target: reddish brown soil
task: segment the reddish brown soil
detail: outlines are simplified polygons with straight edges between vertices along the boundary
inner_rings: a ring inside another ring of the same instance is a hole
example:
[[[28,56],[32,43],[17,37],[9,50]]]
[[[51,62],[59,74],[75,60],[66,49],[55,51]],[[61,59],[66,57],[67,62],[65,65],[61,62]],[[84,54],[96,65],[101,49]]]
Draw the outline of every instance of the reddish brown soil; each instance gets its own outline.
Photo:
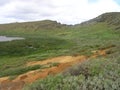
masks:
[[[30,83],[40,78],[44,78],[49,75],[51,74],[55,74],[59,73],[65,69],[76,63],[81,62],[87,59],[85,56],[74,56],[76,57],[72,56],[61,56],[63,57],[59,57],[53,58],[48,60],[40,61],[37,62],[37,61],[33,63],[31,63],[31,62],[26,65],[37,65],[43,63],[41,64],[45,63],[44,64],[55,62],[56,62],[56,61],[60,63],[59,65],[48,68],[42,69],[41,71],[37,70],[28,72],[19,76],[15,79],[12,81],[23,81],[29,83]]]
[[[89,58],[95,58],[100,55],[103,56],[107,55],[106,54],[106,51],[109,49],[107,49],[103,50],[92,51],[93,53],[93,55],[89,57],[81,55],[82,56],[64,56],[56,57],[54,58],[41,61],[35,61],[29,62],[25,65],[27,66],[40,65],[47,65],[47,64],[56,62],[60,64],[57,66],[50,67],[45,69],[40,70],[36,70],[28,72],[24,74],[20,75],[13,80],[9,80],[9,77],[6,77],[0,78],[0,90],[21,90],[23,87],[25,83],[31,83],[41,78],[44,78],[51,74],[54,75],[61,72],[71,66],[75,64],[80,63],[88,59]]]
[[[13,82],[1,83],[0,86],[0,90],[22,90],[23,86],[24,88],[25,82],[23,81],[16,81],[18,82]]]

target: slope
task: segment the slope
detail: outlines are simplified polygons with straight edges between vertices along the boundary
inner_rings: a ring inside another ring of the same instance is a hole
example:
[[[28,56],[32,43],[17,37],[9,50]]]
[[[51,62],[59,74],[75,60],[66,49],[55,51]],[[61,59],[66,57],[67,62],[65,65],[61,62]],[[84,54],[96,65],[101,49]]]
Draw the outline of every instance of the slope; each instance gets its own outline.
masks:
[[[92,24],[101,22],[105,22],[106,23],[110,26],[114,26],[116,30],[119,29],[120,31],[120,12],[108,12],[110,13],[105,13],[95,18],[85,22],[81,23],[82,25],[87,24]]]
[[[97,50],[103,50],[108,47],[113,47],[105,53],[109,54],[104,57],[103,58],[100,54],[97,58],[99,59],[90,60],[86,63],[89,63],[81,66],[81,64],[80,63],[80,67],[76,67],[79,71],[71,70],[67,73],[73,74],[71,76],[67,75],[65,79],[60,74],[60,77],[54,77],[56,78],[51,77],[46,79],[40,80],[40,83],[36,83],[31,86],[30,87],[28,90],[33,90],[31,89],[38,90],[35,88],[43,88],[42,90],[45,90],[49,88],[45,88],[46,87],[48,87],[53,90],[56,90],[57,87],[61,86],[62,90],[70,90],[71,86],[75,87],[80,89],[78,83],[76,87],[72,82],[76,83],[78,79],[79,80],[87,81],[89,83],[81,82],[84,83],[79,85],[83,86],[85,84],[84,88],[85,87],[91,86],[91,85],[90,81],[95,78],[95,80],[100,80],[98,83],[100,82],[104,87],[104,82],[100,81],[103,79],[99,79],[100,77],[105,78],[108,72],[109,73],[113,73],[107,79],[105,82],[106,84],[109,80],[113,83],[119,83],[119,82],[116,78],[116,76],[119,80],[119,69],[118,71],[119,65],[119,57],[118,57],[120,53],[120,36],[119,27],[116,31],[115,28],[119,26],[119,24],[112,25],[107,22],[109,21],[104,21],[100,22],[96,22],[94,23],[90,22],[90,24],[83,24],[72,26],[63,26],[59,25],[63,28],[57,28],[49,27],[48,29],[44,29],[40,25],[40,29],[34,30],[33,28],[29,28],[29,26],[26,27],[30,29],[29,31],[25,28],[20,29],[18,28],[8,29],[5,26],[6,29],[1,29],[0,32],[1,35],[16,36],[24,37],[25,39],[26,40],[7,42],[0,42],[0,54],[0,76],[2,77],[6,76],[10,76],[10,79],[14,79],[18,76],[26,73],[33,70],[40,70],[42,66],[36,66],[30,67],[26,66],[27,63],[33,61],[35,62],[48,59],[53,57],[64,56],[79,56],[84,55],[88,57],[92,55],[93,52],[97,52]],[[67,81],[72,78],[71,83],[67,82]],[[59,80],[62,80],[66,82],[59,82]],[[108,20],[110,19],[108,14],[107,16]],[[58,79],[58,84],[55,84],[56,82]],[[96,84],[96,81],[91,82]],[[66,85],[63,83],[67,83],[67,86],[63,86]],[[104,66],[107,64],[108,68]],[[111,63],[107,63],[109,62],[109,59]],[[87,76],[89,79],[85,78]],[[104,74],[103,76],[103,72],[104,70]],[[113,79],[112,81],[112,77],[113,75]],[[92,84],[93,86],[94,88],[94,84]],[[109,87],[109,85],[105,87]],[[12,26],[11,24],[8,25]],[[76,72],[80,71],[79,73]],[[36,27],[35,24],[34,27]],[[114,69],[115,71],[112,70]],[[117,85],[119,84],[114,84]],[[52,86],[55,85],[54,87]],[[114,86],[117,87],[119,86]]]

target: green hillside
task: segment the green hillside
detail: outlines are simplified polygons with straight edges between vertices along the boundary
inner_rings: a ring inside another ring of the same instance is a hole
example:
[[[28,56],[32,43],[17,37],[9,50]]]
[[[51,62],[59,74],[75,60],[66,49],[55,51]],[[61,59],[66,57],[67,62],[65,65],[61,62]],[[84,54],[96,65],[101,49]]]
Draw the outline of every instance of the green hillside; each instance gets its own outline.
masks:
[[[110,13],[105,13],[97,17],[86,22],[81,23],[84,24],[90,24],[95,23],[104,22],[111,26],[112,26],[116,29],[114,30],[120,29],[120,12],[112,12]]]
[[[26,39],[20,40],[16,40],[9,42],[0,42],[0,77],[8,76],[13,77],[15,77],[26,72],[33,70],[39,69],[43,66],[28,66],[30,67],[25,66],[26,62],[33,61],[38,61],[58,56],[65,56],[69,55],[73,56],[78,55],[84,55],[88,57],[92,56],[92,51],[99,50],[103,50],[109,48],[109,49],[106,56],[100,56],[96,58],[88,60],[80,64],[74,66],[65,71],[58,75],[54,76],[49,76],[45,79],[39,80],[29,85],[26,85],[25,90],[119,90],[120,86],[120,31],[120,13],[118,12],[115,12],[111,13],[106,13],[99,16],[89,21],[77,25],[71,26],[73,25],[66,25],[58,23],[57,22],[48,20],[35,22],[16,23],[8,24],[1,24],[0,27],[0,35],[22,37]]]
[[[24,30],[22,29],[27,30],[32,30],[36,31],[37,30],[47,29],[51,30],[49,29],[62,28],[63,26],[67,26],[65,24],[61,24],[56,22],[57,21],[46,20],[42,20],[44,21],[29,22],[19,23],[15,22],[17,23],[5,24],[1,24],[0,26],[0,30],[12,30],[10,29],[17,30]]]

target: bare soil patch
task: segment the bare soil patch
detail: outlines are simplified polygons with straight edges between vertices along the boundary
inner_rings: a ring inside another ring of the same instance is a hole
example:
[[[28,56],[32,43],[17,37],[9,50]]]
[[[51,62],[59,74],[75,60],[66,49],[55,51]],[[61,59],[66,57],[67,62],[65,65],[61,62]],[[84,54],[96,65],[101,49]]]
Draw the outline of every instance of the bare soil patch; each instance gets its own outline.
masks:
[[[31,71],[24,74],[22,74],[17,77],[13,80],[10,80],[9,77],[6,77],[0,78],[0,90],[22,90],[22,86],[23,87],[25,83],[31,83],[41,78],[44,78],[48,76],[49,75],[54,75],[59,73],[71,66],[78,63],[81,63],[86,60],[90,58],[96,58],[98,56],[106,56],[107,53],[106,52],[111,48],[106,48],[108,49],[100,50],[92,51],[93,55],[92,55],[89,57],[83,55],[79,56],[80,55],[76,56],[62,56],[49,59],[41,61],[35,61],[29,62],[25,65],[27,66],[42,65],[48,65],[50,63],[59,63],[59,65],[47,68],[43,68],[45,69]]]

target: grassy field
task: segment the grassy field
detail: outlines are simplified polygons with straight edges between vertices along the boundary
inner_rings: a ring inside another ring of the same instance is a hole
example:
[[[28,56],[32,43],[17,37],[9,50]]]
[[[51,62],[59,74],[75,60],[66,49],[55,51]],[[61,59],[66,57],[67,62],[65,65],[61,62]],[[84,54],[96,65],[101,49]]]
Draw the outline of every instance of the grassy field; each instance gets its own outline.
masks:
[[[91,90],[94,86],[95,90],[111,90],[110,87],[113,87],[113,90],[118,90],[120,83],[120,70],[119,72],[120,64],[120,57],[118,57],[120,54],[120,30],[119,25],[115,26],[116,25],[109,25],[108,23],[104,22],[99,22],[94,24],[70,26],[58,24],[55,22],[49,21],[45,21],[40,24],[40,22],[36,23],[37,24],[31,23],[21,24],[21,25],[17,23],[12,25],[0,25],[0,35],[11,36],[16,36],[26,38],[23,40],[17,40],[9,42],[0,42],[0,77],[7,76],[15,76],[29,71],[32,70],[40,69],[42,67],[40,66],[26,67],[25,64],[29,61],[42,60],[53,57],[65,55],[84,55],[89,56],[91,55],[91,51],[98,50],[113,46],[115,47],[110,48],[108,56],[103,58],[99,57],[98,59],[92,60],[85,62],[85,65],[78,65],[77,70],[80,71],[77,75],[72,74],[71,72],[76,72],[76,68],[71,70],[67,71],[63,74],[53,77],[51,76],[45,79],[36,82],[31,85],[26,87],[26,90],[38,90],[37,88],[41,88],[39,90],[49,90],[47,89],[49,86],[50,90],[73,90],[74,87],[75,89],[76,90]],[[68,75],[65,74],[67,72],[70,74]],[[103,86],[99,86],[100,83]],[[83,71],[87,70],[87,72]],[[87,79],[86,77],[87,74]],[[66,84],[63,83],[68,83]]]
[[[39,80],[31,84],[27,85],[24,89],[25,90],[119,90],[120,86],[120,61],[120,57],[116,58],[103,58],[93,59],[85,62],[81,64],[78,64],[72,67],[60,74],[55,76],[50,76],[45,79]]]
[[[68,35],[64,36],[61,37],[64,39],[66,39],[72,41],[74,46],[70,47],[69,52],[66,53],[71,55],[78,54],[82,54],[87,55],[89,56],[93,50],[102,49],[112,46],[114,46],[109,51],[107,56],[105,57],[99,57],[95,59],[88,60],[81,64],[78,64],[66,70],[60,74],[55,76],[50,76],[45,79],[39,80],[31,84],[27,85],[24,89],[25,90],[48,90],[49,87],[49,90],[119,90],[120,86],[120,56],[119,58],[120,52],[120,33],[119,31],[115,31],[112,27],[109,27],[103,23],[99,23],[90,27],[91,26],[85,27],[81,27],[75,28],[72,30],[67,31],[66,33],[70,33]]]

